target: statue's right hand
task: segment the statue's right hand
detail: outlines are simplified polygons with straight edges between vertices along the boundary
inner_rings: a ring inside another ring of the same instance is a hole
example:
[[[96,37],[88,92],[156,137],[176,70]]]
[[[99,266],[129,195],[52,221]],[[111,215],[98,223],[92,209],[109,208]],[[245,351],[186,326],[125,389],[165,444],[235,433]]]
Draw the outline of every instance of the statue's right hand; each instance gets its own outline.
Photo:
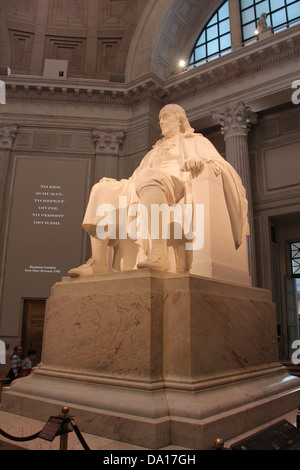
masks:
[[[185,171],[190,173],[193,178],[195,178],[200,174],[201,174],[203,170],[205,165],[203,161],[201,160],[194,160],[190,159],[192,160],[185,160],[185,161],[181,169],[181,171]]]

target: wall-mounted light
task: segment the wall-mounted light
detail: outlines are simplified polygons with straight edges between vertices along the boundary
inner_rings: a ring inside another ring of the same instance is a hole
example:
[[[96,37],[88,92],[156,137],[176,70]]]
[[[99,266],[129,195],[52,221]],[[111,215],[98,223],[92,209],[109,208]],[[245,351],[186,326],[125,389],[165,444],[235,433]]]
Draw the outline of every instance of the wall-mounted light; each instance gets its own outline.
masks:
[[[186,64],[185,60],[181,59],[178,64],[180,65],[178,66],[182,69],[180,70],[183,71],[186,69]]]

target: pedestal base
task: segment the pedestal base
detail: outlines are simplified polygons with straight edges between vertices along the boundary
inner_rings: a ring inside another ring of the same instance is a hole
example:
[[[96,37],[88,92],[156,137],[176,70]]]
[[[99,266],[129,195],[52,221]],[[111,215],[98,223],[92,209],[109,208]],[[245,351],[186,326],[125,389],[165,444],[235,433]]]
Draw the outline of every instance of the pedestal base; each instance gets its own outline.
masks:
[[[118,273],[87,276],[81,279],[65,279],[54,285],[47,304],[42,361],[29,377],[17,380],[2,396],[1,409],[42,421],[57,413],[63,405],[68,405],[81,431],[154,449],[170,444],[198,449],[210,448],[216,436],[228,439],[298,407],[300,400],[300,379],[289,375],[278,363],[278,354],[275,310],[268,291],[213,280],[187,274],[173,275],[143,270]]]

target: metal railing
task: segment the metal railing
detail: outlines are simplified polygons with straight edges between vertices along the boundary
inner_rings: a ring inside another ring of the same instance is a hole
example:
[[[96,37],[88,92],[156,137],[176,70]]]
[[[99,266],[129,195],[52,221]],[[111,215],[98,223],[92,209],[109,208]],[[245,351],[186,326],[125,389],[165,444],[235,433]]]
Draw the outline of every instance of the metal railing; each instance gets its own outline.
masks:
[[[17,442],[24,442],[31,441],[38,438],[51,442],[58,436],[60,437],[60,443],[59,450],[68,450],[68,434],[73,431],[74,431],[78,439],[84,450],[90,450],[90,449],[75,422],[73,417],[69,415],[69,409],[66,405],[62,409],[62,414],[57,416],[51,416],[48,420],[44,427],[38,432],[34,434],[30,435],[26,437],[19,437],[13,436],[6,432],[0,428],[0,435],[10,440]],[[71,428],[68,426],[71,425]]]

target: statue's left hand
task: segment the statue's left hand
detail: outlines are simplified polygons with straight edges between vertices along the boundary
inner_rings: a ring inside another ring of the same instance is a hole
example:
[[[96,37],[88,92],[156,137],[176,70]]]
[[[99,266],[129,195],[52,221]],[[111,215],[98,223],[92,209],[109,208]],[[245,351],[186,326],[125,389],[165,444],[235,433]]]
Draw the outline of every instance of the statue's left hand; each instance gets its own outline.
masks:
[[[202,173],[203,170],[205,165],[204,166],[204,162],[200,160],[185,160],[185,161],[181,169],[181,171],[186,171],[190,173],[193,178],[195,178]]]

